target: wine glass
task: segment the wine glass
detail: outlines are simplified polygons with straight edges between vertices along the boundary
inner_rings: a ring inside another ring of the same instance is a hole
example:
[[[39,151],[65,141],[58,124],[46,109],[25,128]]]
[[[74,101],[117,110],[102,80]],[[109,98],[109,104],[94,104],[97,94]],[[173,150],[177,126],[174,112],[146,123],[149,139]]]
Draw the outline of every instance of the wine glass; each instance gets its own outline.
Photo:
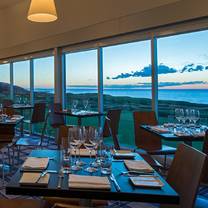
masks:
[[[180,108],[176,108],[175,111],[175,116],[176,120],[180,123],[182,118],[181,112],[182,112]]]
[[[79,128],[77,127],[71,127],[73,128],[69,128],[68,131],[68,142],[70,147],[70,151],[71,149],[74,153],[74,162],[72,166],[71,165],[71,170],[72,170],[76,171],[81,169],[81,167],[76,164],[77,160],[77,151],[79,144],[79,135],[78,137],[79,132]]]
[[[87,111],[88,104],[88,100],[86,99],[87,100],[83,100],[83,102],[84,110]]]
[[[85,140],[83,144],[84,144],[85,148],[89,151],[90,157],[90,162],[89,167],[88,167],[84,170],[90,173],[96,172],[97,170],[98,169],[92,166],[92,151],[96,149],[97,148],[96,135],[95,137],[96,128],[92,127],[88,127],[88,130],[86,131],[87,135],[85,136]]]
[[[0,107],[0,114],[3,114],[3,104],[1,102]]]
[[[72,111],[75,112],[77,111],[78,100],[73,100],[72,103]]]
[[[70,152],[68,146],[69,148],[68,141],[67,137],[62,137],[61,143],[60,146],[60,157],[61,169],[63,172],[64,173],[70,173]]]
[[[196,123],[200,118],[200,111],[199,110],[191,109],[190,111],[190,115],[194,124],[195,126],[196,124]]]

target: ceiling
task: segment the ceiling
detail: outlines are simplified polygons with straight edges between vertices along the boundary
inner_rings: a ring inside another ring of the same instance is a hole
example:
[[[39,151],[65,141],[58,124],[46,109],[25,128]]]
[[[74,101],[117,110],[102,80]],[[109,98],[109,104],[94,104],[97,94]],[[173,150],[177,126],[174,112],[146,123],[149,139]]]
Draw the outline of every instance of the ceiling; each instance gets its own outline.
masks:
[[[0,0],[0,9],[5,9],[3,8],[9,7],[23,0]]]

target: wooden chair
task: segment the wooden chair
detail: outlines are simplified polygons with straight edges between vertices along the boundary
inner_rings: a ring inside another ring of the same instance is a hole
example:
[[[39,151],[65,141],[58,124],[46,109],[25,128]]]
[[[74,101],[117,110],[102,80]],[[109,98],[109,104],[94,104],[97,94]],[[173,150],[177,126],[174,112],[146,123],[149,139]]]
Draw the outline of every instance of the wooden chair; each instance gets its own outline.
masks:
[[[40,200],[24,199],[9,199],[11,200],[5,199],[0,199],[0,207],[3,208],[16,208],[17,206],[23,208],[48,208],[51,206],[47,205],[47,202]]]
[[[48,119],[49,127],[54,128],[56,132],[55,133],[55,137],[57,144],[58,142],[58,135],[59,127],[65,124],[65,120],[63,115],[56,114],[55,112],[58,111],[62,110],[62,106],[61,103],[54,103],[49,105],[49,112]],[[50,134],[51,136],[51,133]]]
[[[155,112],[152,111],[148,112],[144,112],[136,111],[138,112],[133,112],[134,122],[135,142],[135,143],[138,148],[146,150],[150,155],[164,155],[164,167],[166,167],[166,161],[167,155],[175,154],[176,150],[176,148],[170,147],[166,145],[163,145],[159,136],[153,134],[144,130],[140,127],[142,124],[153,125],[158,125],[156,117]]]
[[[205,134],[204,141],[202,149],[202,152],[206,154],[207,158],[206,156],[206,159],[203,172],[201,182],[203,185],[208,186],[208,129]]]
[[[175,207],[182,208],[193,208],[195,201],[198,188],[206,156],[205,154],[187,145],[181,143],[178,147],[173,161],[169,170],[167,178],[167,182],[171,185],[180,196],[180,204],[176,206],[177,205],[161,205],[161,208],[173,208],[171,207],[177,208]]]
[[[45,122],[45,116],[46,104],[44,103],[35,103],[34,108],[32,114],[31,120],[23,120],[23,123],[29,124],[30,128],[30,134],[32,134],[32,127],[34,124],[43,123]]]
[[[118,133],[119,125],[121,110],[117,109],[112,109],[114,110],[109,110],[107,113],[107,117],[106,115],[104,125],[103,132],[103,136],[104,138],[108,137],[112,137],[115,149],[121,149],[118,138]]]
[[[9,99],[5,99],[2,101],[3,111],[4,113],[10,116],[14,115],[15,113],[14,109],[11,107],[13,105],[13,101]]]

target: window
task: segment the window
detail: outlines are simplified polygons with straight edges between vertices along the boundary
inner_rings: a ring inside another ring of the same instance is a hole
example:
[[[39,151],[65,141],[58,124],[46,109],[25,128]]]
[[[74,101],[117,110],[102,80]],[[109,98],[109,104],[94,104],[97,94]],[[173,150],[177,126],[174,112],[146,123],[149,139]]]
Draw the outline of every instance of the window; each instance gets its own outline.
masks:
[[[88,50],[86,51],[70,53],[66,54],[66,107],[72,110],[75,106],[72,105],[77,99],[78,103],[76,107],[79,110],[87,109],[85,110],[98,111],[98,99],[97,76],[97,70],[98,72],[97,63],[97,50]],[[97,118],[85,118],[83,125],[93,125],[97,124]],[[76,122],[76,119],[73,121]]]
[[[159,89],[158,93],[159,97],[159,116],[160,122],[174,122],[174,112],[176,108],[189,109],[196,109],[200,111],[201,123],[207,123],[208,111],[208,97],[207,99],[208,91],[208,50],[206,44],[208,41],[208,31],[199,31],[201,32],[196,32],[177,35],[158,39],[158,53],[159,75],[158,79],[159,83]]]
[[[134,138],[133,134],[134,130],[133,121],[133,111],[140,110],[151,110],[151,71],[151,63],[150,40],[145,41],[130,43],[107,47],[103,48],[103,60],[104,66],[103,71],[104,93],[104,110],[106,111],[109,109],[121,109],[122,111],[120,123],[119,134],[119,139],[121,143],[128,144],[134,144]]]
[[[17,103],[30,103],[30,68],[29,61],[21,61],[19,62],[15,62],[13,65],[14,86],[14,102]]]
[[[9,64],[1,64],[0,67],[0,103],[5,99],[9,99],[10,97],[10,69]]]
[[[38,102],[53,103],[54,101],[54,57],[50,56],[52,57],[47,57],[35,59],[34,60],[34,99],[36,103]]]

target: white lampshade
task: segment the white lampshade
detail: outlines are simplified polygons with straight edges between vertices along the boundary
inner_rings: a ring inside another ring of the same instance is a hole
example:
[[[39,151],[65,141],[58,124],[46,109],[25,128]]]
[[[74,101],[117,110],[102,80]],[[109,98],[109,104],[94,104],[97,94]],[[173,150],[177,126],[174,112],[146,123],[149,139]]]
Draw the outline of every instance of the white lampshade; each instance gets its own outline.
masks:
[[[51,22],[57,20],[57,14],[55,5],[54,0],[31,0],[30,9],[29,7],[28,17],[27,17],[30,21],[39,22]]]

